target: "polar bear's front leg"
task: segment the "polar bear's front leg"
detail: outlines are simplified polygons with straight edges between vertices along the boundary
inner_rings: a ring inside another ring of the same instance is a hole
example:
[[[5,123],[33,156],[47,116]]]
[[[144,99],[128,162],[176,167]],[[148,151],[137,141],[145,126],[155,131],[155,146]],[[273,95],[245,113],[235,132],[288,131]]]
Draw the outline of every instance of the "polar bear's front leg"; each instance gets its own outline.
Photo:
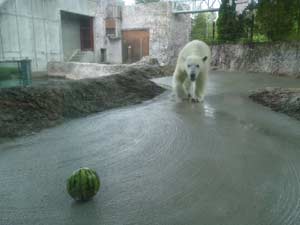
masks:
[[[188,100],[194,103],[200,102],[202,100],[199,98],[199,94],[198,96],[197,91],[200,91],[197,89],[197,85],[198,85],[196,81],[191,81],[188,79],[187,78],[183,85],[186,91],[188,98]]]
[[[206,77],[202,77],[202,78],[197,80],[196,83],[195,94],[195,98],[197,102],[202,102],[204,99],[204,94],[206,81]]]
[[[187,94],[184,86],[182,82],[174,76],[173,81],[173,90],[176,96],[177,100],[186,100],[187,98]]]
[[[191,94],[191,98],[193,102],[197,97],[196,94],[196,82],[191,82],[190,85],[189,89],[190,89],[189,93]]]

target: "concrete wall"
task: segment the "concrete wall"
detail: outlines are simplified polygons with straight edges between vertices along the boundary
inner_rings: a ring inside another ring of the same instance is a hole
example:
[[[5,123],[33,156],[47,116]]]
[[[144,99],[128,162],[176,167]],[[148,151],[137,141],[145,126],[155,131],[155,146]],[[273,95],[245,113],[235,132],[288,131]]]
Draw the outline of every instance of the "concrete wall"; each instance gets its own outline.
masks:
[[[60,10],[90,16],[95,16],[95,10],[97,5],[96,0],[8,0],[1,5],[0,10],[0,60],[9,59],[18,59],[27,58],[32,59],[32,67],[33,71],[46,71],[46,66],[48,61],[58,61],[63,60],[63,52],[61,30]]]
[[[149,29],[150,36],[149,45],[149,53],[151,57],[158,59],[161,64],[167,64],[174,61],[174,57],[177,57],[179,50],[188,42],[191,28],[191,20],[189,15],[176,15],[172,14],[171,4],[167,2],[155,3],[141,4],[122,7],[122,15],[121,28],[122,30],[141,29]],[[122,63],[122,40],[120,39],[113,40],[109,39],[105,36],[105,26],[104,19],[106,16],[105,11],[106,3],[104,0],[99,6],[98,4],[97,13],[95,19],[95,24],[97,28],[96,35],[96,47],[95,45],[96,53],[99,57],[101,48],[107,48],[107,59],[109,63]]]
[[[287,75],[291,76],[300,77],[300,42],[291,42],[289,43],[269,43],[248,45],[230,44],[216,45],[212,46],[212,68],[219,70],[232,71],[236,71],[263,72],[275,74],[280,75]]]
[[[107,43],[107,58],[108,62],[114,64],[118,64],[122,63],[122,42],[119,38],[119,40],[109,40]]]
[[[158,2],[160,3],[136,4],[138,5],[127,6],[123,7],[123,15],[122,28],[123,30],[138,29],[149,29],[150,34],[149,53],[151,57],[158,59],[160,63],[165,64],[169,63],[175,55],[177,55],[179,49],[181,49],[189,40],[190,31],[191,27],[191,20],[189,15],[176,15],[172,14],[172,10],[171,3],[165,2]]]
[[[105,23],[106,13],[107,1],[101,0],[97,5],[96,12],[94,20],[94,24],[95,30],[94,28],[95,40],[95,47],[94,45],[95,50],[95,54],[98,62],[100,63],[100,58],[101,48],[103,48],[107,49],[108,39],[106,38],[106,34]]]
[[[80,18],[78,15],[74,14],[66,13],[62,13],[61,16],[62,37],[62,42],[64,58],[65,61],[69,59],[70,57],[76,50],[81,48],[80,35]]]
[[[181,15],[172,15],[172,19],[170,25],[171,35],[168,50],[165,54],[167,54],[167,60],[168,64],[172,64],[172,65],[176,64],[177,59],[179,52],[184,46],[184,45],[190,41],[191,27],[191,19],[189,16],[180,14]]]
[[[19,59],[28,58],[32,60],[32,67],[33,71],[45,71],[47,62],[52,61],[64,61],[64,51],[68,57],[73,50],[79,47],[79,33],[77,33],[77,23],[73,19],[61,21],[61,11],[95,17],[94,21],[95,61],[99,63],[101,48],[107,48],[107,59],[109,63],[122,63],[122,43],[121,39],[113,40],[108,39],[105,35],[105,24],[104,22],[106,5],[112,1],[96,0],[7,0],[1,1],[0,12],[0,60],[11,59]],[[149,29],[150,33],[150,56],[158,58],[160,63],[166,64],[172,61],[177,55],[182,46],[189,41],[190,27],[190,17],[187,15],[173,15],[171,12],[171,4],[166,2],[143,4],[128,6],[123,6],[122,29]]]

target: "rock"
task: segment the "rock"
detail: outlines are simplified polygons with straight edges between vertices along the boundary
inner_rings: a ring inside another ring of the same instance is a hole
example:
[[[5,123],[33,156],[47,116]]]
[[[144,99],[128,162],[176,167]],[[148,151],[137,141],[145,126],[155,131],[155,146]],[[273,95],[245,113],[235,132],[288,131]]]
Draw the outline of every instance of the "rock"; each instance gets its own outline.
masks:
[[[272,110],[284,113],[299,120],[300,120],[300,88],[273,88],[267,87],[269,88],[260,89],[251,93],[249,97],[255,101],[271,108]]]
[[[133,65],[159,65],[159,62],[157,58],[152,58],[149,56],[145,56],[143,57],[142,58],[142,59],[135,63],[131,64],[131,65],[135,66]]]

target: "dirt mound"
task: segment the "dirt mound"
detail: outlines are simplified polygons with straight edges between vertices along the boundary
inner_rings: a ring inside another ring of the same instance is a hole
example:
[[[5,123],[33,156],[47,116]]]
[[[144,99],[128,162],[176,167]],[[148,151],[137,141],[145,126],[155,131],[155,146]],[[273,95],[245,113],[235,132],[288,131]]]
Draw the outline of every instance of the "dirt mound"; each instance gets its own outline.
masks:
[[[88,79],[76,81],[72,80],[60,80],[26,88],[22,87],[0,89],[0,137],[13,137],[27,134],[41,130],[43,128],[54,126],[68,119],[79,117],[117,107],[135,104],[150,99],[163,92],[163,89],[152,82],[148,78],[161,76],[159,67],[149,66],[140,67],[134,68],[119,74],[93,79]]]
[[[261,89],[253,92],[249,97],[255,101],[269,107],[273,110],[275,111],[284,113],[299,120],[300,120],[300,88],[289,89],[283,88],[264,88],[266,89]]]

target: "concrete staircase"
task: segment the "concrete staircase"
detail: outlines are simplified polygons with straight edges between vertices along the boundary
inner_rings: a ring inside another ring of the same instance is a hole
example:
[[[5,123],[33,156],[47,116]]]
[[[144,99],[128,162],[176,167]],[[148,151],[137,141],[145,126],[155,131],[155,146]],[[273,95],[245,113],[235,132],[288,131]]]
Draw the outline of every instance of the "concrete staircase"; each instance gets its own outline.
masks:
[[[92,51],[76,51],[75,54],[74,54],[70,57],[68,61],[71,62],[85,62],[94,63],[95,61],[95,53]]]

